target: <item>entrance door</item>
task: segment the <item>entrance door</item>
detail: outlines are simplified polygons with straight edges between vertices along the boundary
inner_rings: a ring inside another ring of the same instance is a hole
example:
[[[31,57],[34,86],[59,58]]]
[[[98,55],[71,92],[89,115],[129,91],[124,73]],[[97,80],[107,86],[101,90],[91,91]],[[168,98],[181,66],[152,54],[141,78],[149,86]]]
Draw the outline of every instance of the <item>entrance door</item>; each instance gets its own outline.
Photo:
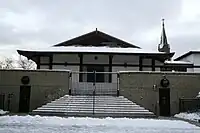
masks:
[[[20,97],[19,108],[19,112],[29,112],[30,102],[30,96],[31,86],[20,86]]]
[[[94,75],[94,73],[88,73],[87,76],[87,82],[94,82],[95,76],[96,76],[96,82],[104,82],[104,73],[97,73],[100,72],[104,72],[104,67],[98,66],[88,66],[87,69],[88,72],[92,72],[96,71],[96,75]]]
[[[159,99],[160,113],[161,116],[170,116],[170,89],[168,88],[160,88],[159,91]]]

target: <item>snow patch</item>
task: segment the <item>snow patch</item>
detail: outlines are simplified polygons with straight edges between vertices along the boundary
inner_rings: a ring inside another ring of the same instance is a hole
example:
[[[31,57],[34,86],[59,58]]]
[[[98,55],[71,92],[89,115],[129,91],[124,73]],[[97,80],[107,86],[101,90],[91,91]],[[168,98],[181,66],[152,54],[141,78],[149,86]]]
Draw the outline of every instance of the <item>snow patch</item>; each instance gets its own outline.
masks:
[[[7,133],[14,133],[12,132],[19,133],[35,132],[44,133],[69,133],[67,132],[74,133],[127,133],[131,133],[135,132],[140,133],[161,133],[159,132],[166,133],[199,133],[200,129],[200,127],[190,124],[187,122],[176,120],[170,120],[148,119],[140,119],[118,118],[106,118],[102,119],[94,118],[79,118],[71,117],[67,118],[47,116],[42,117],[40,116],[4,116],[0,117],[0,132],[4,132],[7,131]]]
[[[192,62],[186,61],[165,61],[166,64],[194,64]]]
[[[197,94],[196,98],[200,98],[200,92],[198,92],[198,96]]]
[[[200,112],[195,112],[191,113],[183,112],[185,113],[181,113],[174,115],[175,117],[185,119],[187,120],[198,121],[200,120]]]
[[[29,116],[4,116],[0,117],[0,124],[3,122],[9,124],[15,123],[20,124],[38,124],[49,125],[70,126],[68,125],[74,126],[72,125],[81,126],[95,126],[99,125],[104,126],[111,126],[126,127],[153,128],[170,128],[192,128],[197,127],[186,122],[177,120],[169,120],[149,119],[141,119],[119,118],[109,118],[100,119],[96,118],[78,117],[80,118],[72,117],[67,118],[59,117],[55,117],[43,116],[43,117],[36,115],[38,116],[31,116],[27,115]]]
[[[8,111],[4,111],[0,109],[0,115],[3,115],[8,113]]]
[[[108,47],[92,47],[90,46],[86,47],[74,46],[63,46],[59,47],[50,47],[43,49],[45,48],[35,49],[22,49],[18,51],[38,52],[67,52],[71,53],[76,52],[74,53],[79,52],[97,53],[143,53],[160,54],[165,54],[164,52],[152,51],[143,49],[133,48],[124,48]]]

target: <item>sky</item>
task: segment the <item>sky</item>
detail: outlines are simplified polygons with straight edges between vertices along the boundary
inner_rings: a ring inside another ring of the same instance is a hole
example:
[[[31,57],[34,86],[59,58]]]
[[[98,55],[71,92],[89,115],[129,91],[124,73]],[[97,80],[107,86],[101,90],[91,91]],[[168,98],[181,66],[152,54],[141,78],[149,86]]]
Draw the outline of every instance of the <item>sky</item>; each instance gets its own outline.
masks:
[[[45,0],[0,0],[0,57],[17,57],[18,55],[16,51],[18,49],[23,49],[42,48],[49,47],[53,45],[95,30],[95,28],[106,33],[141,47],[142,48],[157,51],[157,47],[160,41],[161,29],[161,19],[165,18],[165,24],[166,32],[171,49],[171,51],[176,52],[175,57],[185,53],[191,50],[195,50],[200,49],[200,7],[199,9],[200,1],[198,0],[124,0],[122,1],[110,0]]]

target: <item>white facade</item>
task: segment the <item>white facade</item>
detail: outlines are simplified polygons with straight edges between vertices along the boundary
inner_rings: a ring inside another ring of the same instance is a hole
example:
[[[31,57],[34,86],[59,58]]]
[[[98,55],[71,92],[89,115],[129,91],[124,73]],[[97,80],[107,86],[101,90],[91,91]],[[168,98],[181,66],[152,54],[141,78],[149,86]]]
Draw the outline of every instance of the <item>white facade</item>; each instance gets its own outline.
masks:
[[[112,72],[125,71],[139,71],[139,56],[131,55],[114,55],[112,58]],[[54,54],[53,57],[52,65],[52,69],[66,69],[74,71],[79,71],[80,58],[78,54]],[[93,64],[94,65],[106,65],[104,66],[104,72],[109,72],[109,55],[91,54],[87,54],[83,55],[83,62],[82,60],[83,67],[83,71],[87,71],[87,65]],[[149,58],[144,58],[142,62],[143,66],[143,71],[152,71],[152,67],[151,66],[152,60]],[[44,56],[40,57],[40,62],[41,64],[40,69],[49,69],[49,57],[42,57]],[[156,60],[155,63],[155,69],[156,71],[160,71],[160,68],[157,66],[160,66],[164,64]],[[125,65],[126,63],[127,65],[127,66]]]
[[[186,61],[192,63],[193,63],[193,67],[191,68],[187,68],[187,72],[198,72],[199,74],[200,70],[200,51],[199,53],[198,52],[192,53],[178,60],[181,61]]]

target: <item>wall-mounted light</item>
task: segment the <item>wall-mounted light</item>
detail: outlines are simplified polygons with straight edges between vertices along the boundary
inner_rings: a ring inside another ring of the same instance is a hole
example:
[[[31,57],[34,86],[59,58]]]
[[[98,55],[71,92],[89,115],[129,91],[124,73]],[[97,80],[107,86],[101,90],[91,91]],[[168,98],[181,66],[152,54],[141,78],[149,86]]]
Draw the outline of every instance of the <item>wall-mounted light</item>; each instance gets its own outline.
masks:
[[[167,88],[170,84],[170,82],[166,77],[166,75],[163,75],[163,77],[160,82],[160,85],[165,88],[166,86]]]
[[[140,96],[140,100],[144,99],[143,98],[143,96]]]
[[[153,86],[153,90],[156,91],[157,87],[158,86],[154,84]]]

